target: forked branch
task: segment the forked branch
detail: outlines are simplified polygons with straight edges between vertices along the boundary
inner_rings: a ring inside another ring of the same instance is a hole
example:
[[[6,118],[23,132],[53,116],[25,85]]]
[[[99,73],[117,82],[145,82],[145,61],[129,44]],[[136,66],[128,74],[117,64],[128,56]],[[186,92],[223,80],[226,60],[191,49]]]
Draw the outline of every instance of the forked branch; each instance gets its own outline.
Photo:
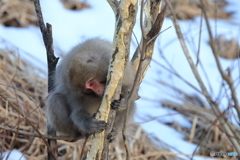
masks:
[[[162,6],[162,1],[154,0],[147,0],[146,5],[144,4],[144,0],[142,0],[141,3],[140,19],[140,23],[142,34],[142,38],[140,44],[137,48],[132,59],[130,60],[132,61],[137,73],[135,78],[133,87],[128,98],[128,106],[132,103],[133,97],[138,92],[139,88],[140,85],[151,62],[154,49],[154,46],[156,39],[158,36],[162,27],[166,10],[166,6],[162,9],[161,4]],[[123,132],[123,138],[124,140],[127,153],[126,159],[129,159],[129,152],[127,144],[127,140],[125,135],[126,129],[126,124],[128,117],[129,111],[129,107],[127,109],[127,113],[125,117],[125,120]],[[145,13],[145,19],[143,22],[143,13]]]
[[[124,69],[129,56],[129,51],[133,26],[135,25],[135,21],[137,10],[137,0],[123,0],[120,2],[112,0],[108,0],[108,1],[112,8],[115,13],[116,19],[116,28],[114,36],[113,45],[113,54],[110,63],[107,79],[107,84],[106,88],[100,108],[96,118],[99,120],[103,120],[108,122],[110,127],[105,131],[95,134],[95,138],[92,141],[91,149],[87,157],[88,160],[99,159],[107,159],[108,153],[108,149],[107,134],[111,131],[114,118],[115,111],[111,111],[110,105],[113,99],[119,99],[120,94],[122,85],[122,77],[124,73]]]

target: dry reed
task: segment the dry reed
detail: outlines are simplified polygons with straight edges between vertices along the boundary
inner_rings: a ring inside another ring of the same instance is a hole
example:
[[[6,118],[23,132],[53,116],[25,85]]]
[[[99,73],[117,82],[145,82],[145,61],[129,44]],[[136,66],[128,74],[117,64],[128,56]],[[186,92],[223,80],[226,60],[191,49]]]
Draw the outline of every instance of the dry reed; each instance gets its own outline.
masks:
[[[216,48],[218,56],[226,59],[235,59],[239,58],[240,54],[240,49],[239,44],[238,44],[236,39],[229,39],[229,40],[223,35],[218,35],[214,40],[214,42],[213,42]]]
[[[208,156],[211,154],[208,154],[212,151],[234,152],[234,149],[219,122],[215,121],[217,117],[214,114],[211,108],[202,100],[197,96],[193,96],[187,95],[182,101],[183,103],[181,104],[169,101],[163,101],[162,106],[176,111],[183,115],[184,117],[192,123],[192,128],[187,128],[182,126],[175,122],[166,124],[174,128],[185,136],[185,140],[195,144],[200,144],[198,149],[197,154]],[[230,123],[231,126],[236,132],[240,132],[239,128],[234,125]],[[223,157],[227,159],[231,159],[235,157]],[[231,113],[228,113],[228,116],[232,116]]]
[[[0,23],[4,25],[4,26],[21,27],[26,27],[31,24],[36,25],[37,25],[37,19],[33,3],[29,0],[3,0],[1,1],[0,2]]]
[[[200,5],[200,0],[172,0],[170,1],[174,9],[176,14],[176,18],[182,20],[192,19],[196,16],[201,16],[202,13]],[[215,1],[209,0],[203,0],[203,3],[204,1],[206,8],[207,6],[206,10],[208,17],[211,18],[229,19],[229,17],[233,14],[230,12],[226,12],[224,9],[225,6],[228,5],[227,1],[225,0],[219,0]],[[170,16],[169,10],[167,16]]]

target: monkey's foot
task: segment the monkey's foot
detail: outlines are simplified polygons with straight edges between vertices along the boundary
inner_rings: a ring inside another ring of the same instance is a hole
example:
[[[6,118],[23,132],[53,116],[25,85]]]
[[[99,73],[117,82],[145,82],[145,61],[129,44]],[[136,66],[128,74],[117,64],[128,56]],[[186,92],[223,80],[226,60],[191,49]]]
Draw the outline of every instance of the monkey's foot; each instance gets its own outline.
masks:
[[[111,143],[115,140],[117,133],[116,129],[114,128],[112,128],[112,131],[107,135],[107,139],[109,143]]]
[[[121,102],[121,100],[114,100],[111,104],[111,108],[114,110],[118,110],[120,106]]]
[[[111,104],[111,108],[115,110],[119,110],[120,108],[121,105],[122,106],[124,98],[124,96],[125,95],[121,94],[119,99],[118,100],[114,100]],[[122,108],[123,107],[121,107],[121,108]]]

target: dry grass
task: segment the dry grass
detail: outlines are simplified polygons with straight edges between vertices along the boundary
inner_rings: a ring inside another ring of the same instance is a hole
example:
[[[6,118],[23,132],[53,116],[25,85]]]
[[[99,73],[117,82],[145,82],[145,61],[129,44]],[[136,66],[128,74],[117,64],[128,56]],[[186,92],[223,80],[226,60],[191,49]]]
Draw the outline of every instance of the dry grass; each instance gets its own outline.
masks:
[[[219,35],[214,39],[214,43],[217,50],[218,56],[219,56],[226,59],[235,59],[239,58],[240,54],[240,49],[239,45],[236,40],[237,39],[233,39],[227,40],[225,36],[223,35]]]
[[[176,14],[176,18],[182,20],[192,19],[196,16],[201,16],[201,9],[200,0],[172,0],[170,1],[174,9]],[[205,2],[206,10],[207,14],[209,18],[216,18],[225,19],[229,19],[232,13],[224,11],[223,7],[224,8],[228,4],[226,0],[218,0],[214,1],[210,0],[203,0],[204,4]],[[167,16],[170,16],[169,10]]]
[[[26,27],[32,24],[37,26],[38,24],[36,15],[33,2],[30,0],[0,0],[0,23],[5,26],[10,27],[8,26],[15,27]],[[81,2],[77,0],[61,0],[65,8],[73,10],[80,10],[85,8],[89,8],[89,5],[85,2],[87,1]]]
[[[81,2],[78,0],[61,0],[63,4],[66,9],[75,10],[81,10],[87,8],[89,8],[89,6],[86,1],[87,0],[85,0],[82,2]]]
[[[3,129],[3,127],[7,127],[18,130],[37,133],[30,124],[26,122],[27,118],[41,133],[46,133],[46,120],[44,111],[39,104],[45,98],[42,98],[46,95],[47,85],[47,79],[40,76],[36,67],[20,59],[18,55],[13,51],[5,50],[1,49],[0,52],[0,106],[0,142],[2,150],[0,152],[10,150],[15,148],[23,152],[25,157],[30,160],[43,160],[47,159],[47,148],[41,138],[35,138],[22,133],[16,133],[8,129]],[[161,149],[152,144],[145,133],[144,133],[139,125],[130,126],[134,131],[129,138],[131,153],[131,159],[138,160],[174,160],[175,155],[168,150],[163,148]],[[83,140],[72,143],[61,140],[58,141],[59,160],[79,160],[82,148]],[[116,142],[111,145],[109,158],[112,160],[123,159],[125,152],[124,144],[120,142]],[[85,154],[90,145],[90,142],[88,142],[85,149]]]
[[[195,96],[186,96],[184,100],[183,99],[183,104],[180,104],[168,101],[163,101],[161,106],[175,110],[181,114],[192,123],[192,128],[187,128],[183,127],[177,123],[172,123],[166,124],[174,128],[185,135],[185,140],[195,144],[200,144],[197,153],[201,155],[209,156],[209,152],[213,151],[234,152],[234,149],[232,145],[221,126],[218,122],[214,123],[216,117],[211,108],[204,103],[199,97]],[[235,131],[239,133],[239,128],[231,124],[230,124]],[[234,157],[223,157],[231,159]],[[228,116],[232,116],[229,112]]]
[[[19,59],[18,55],[12,51],[8,51],[1,49],[0,52],[0,103],[0,124],[8,127],[30,132],[34,132],[31,126],[26,122],[25,118],[28,118],[36,127],[45,132],[45,121],[44,114],[38,103],[42,100],[43,95],[46,95],[46,80],[38,76],[38,75],[35,71],[35,67]],[[0,129],[0,144],[1,142],[3,151],[11,149],[16,148],[23,152],[27,155],[36,156],[36,157],[46,155],[46,148],[40,139],[36,139],[23,135]],[[17,107],[24,116],[24,118],[21,116],[19,114],[13,107]]]
[[[21,27],[26,27],[31,24],[36,25],[37,25],[37,19],[33,3],[29,0],[1,0],[0,3],[0,23],[4,25],[4,26]]]

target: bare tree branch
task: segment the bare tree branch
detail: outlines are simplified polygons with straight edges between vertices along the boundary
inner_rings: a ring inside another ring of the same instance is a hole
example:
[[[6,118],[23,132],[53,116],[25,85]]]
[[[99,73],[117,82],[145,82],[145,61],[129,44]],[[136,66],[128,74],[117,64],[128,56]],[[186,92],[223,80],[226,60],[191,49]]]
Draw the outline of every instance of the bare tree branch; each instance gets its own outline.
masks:
[[[52,32],[52,28],[51,24],[47,23],[46,26],[45,26],[42,14],[41,7],[39,1],[40,0],[34,0],[35,10],[37,14],[38,19],[38,23],[40,27],[41,32],[43,37],[43,39],[46,49],[47,54],[48,70],[48,92],[49,92],[53,89],[51,85],[51,78],[58,62],[59,58],[56,58],[54,54],[53,45]]]
[[[39,26],[42,33],[43,39],[45,46],[47,54],[48,70],[48,92],[51,92],[52,88],[53,90],[52,81],[52,77],[57,65],[59,58],[56,58],[54,54],[53,45],[52,33],[52,29],[51,25],[47,23],[45,27],[40,4],[39,1],[40,0],[34,0],[35,9],[38,19]],[[57,151],[56,147],[57,145],[57,141],[55,140],[50,140],[49,138],[48,142],[51,147],[50,149],[50,153],[48,153],[48,159],[50,160],[57,159]],[[48,134],[50,134],[54,136],[56,136],[56,131],[48,128]]]

